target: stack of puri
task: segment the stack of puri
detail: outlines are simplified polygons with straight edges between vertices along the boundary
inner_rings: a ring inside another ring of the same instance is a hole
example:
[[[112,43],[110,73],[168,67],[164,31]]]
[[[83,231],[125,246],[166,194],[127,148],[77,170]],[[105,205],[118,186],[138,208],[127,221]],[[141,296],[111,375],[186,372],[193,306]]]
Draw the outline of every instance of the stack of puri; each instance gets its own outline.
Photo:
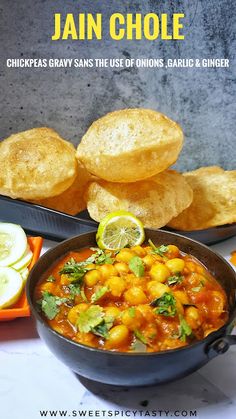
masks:
[[[28,201],[69,214],[74,215],[86,208],[86,204],[83,197],[87,184],[92,178],[82,164],[77,161],[75,154],[75,148],[71,143],[61,138],[57,132],[50,128],[45,127],[41,127],[14,134],[0,143],[0,194]]]
[[[181,174],[169,168],[177,159],[182,148],[184,136],[180,126],[163,114],[149,109],[125,109],[108,114],[93,123],[82,139],[77,149],[77,159],[84,164],[88,171],[98,178],[90,183],[85,194],[89,215],[98,222],[109,212],[123,209],[131,212],[141,219],[145,227],[158,228],[167,225],[178,230],[199,230],[236,222],[236,171],[225,171],[219,167],[204,167],[188,173]]]

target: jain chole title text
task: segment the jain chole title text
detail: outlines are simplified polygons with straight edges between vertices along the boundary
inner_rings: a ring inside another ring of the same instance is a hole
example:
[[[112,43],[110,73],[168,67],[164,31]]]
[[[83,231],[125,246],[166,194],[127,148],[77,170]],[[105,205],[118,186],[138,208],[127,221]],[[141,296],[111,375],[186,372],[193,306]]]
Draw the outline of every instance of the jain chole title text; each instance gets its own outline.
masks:
[[[54,16],[54,31],[51,37],[52,41],[65,40],[102,40],[105,31],[104,24],[108,25],[108,29],[110,38],[116,41],[125,40],[139,40],[144,39],[152,41],[159,39],[166,40],[184,40],[184,13],[175,13],[171,15],[164,13],[160,14],[150,13],[144,15],[140,13],[126,13],[128,14],[115,13],[103,22],[103,15],[100,13],[95,14],[89,13],[78,13],[77,15],[70,13],[64,15],[57,12]]]

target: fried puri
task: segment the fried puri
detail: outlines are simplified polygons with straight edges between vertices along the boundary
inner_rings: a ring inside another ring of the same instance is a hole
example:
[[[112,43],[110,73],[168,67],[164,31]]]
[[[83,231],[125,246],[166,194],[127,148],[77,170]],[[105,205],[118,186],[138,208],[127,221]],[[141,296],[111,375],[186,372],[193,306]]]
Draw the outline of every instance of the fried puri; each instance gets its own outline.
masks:
[[[38,201],[34,201],[34,203],[59,211],[66,213],[70,215],[75,215],[82,211],[86,209],[86,203],[84,199],[84,194],[89,181],[91,181],[93,178],[86,170],[80,162],[78,168],[78,173],[76,178],[71,186],[65,191],[61,194],[57,196]]]
[[[165,225],[174,217],[190,205],[192,201],[192,190],[183,176],[175,171],[167,170],[151,178],[139,182],[118,184],[100,180],[90,184],[85,196],[87,203],[88,212],[94,220],[99,221],[110,212],[122,209],[129,211],[138,217],[143,223],[145,227],[155,228],[159,228]]]
[[[221,168],[216,166],[200,168],[194,171],[185,173],[184,176],[189,185],[193,190],[193,200],[191,205],[169,223],[170,227],[181,230],[199,230],[236,222],[236,171],[225,171]]]
[[[42,199],[58,195],[70,187],[74,181],[77,175],[77,162],[73,145],[61,138],[57,132],[52,129],[43,127],[29,130],[12,135],[0,143],[0,193],[15,198],[19,198],[29,200]]]
[[[147,109],[125,109],[109,113],[93,123],[83,137],[77,149],[77,157],[85,166],[89,172],[105,180],[115,182],[133,182],[145,179],[163,171],[176,161],[183,144],[183,133],[179,125],[161,113]]]

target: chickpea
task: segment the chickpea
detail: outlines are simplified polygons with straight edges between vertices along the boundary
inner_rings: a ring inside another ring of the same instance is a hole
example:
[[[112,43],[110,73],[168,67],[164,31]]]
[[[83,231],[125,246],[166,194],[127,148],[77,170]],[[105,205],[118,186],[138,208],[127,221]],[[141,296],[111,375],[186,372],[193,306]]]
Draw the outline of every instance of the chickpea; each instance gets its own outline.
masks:
[[[131,249],[125,248],[124,247],[116,256],[116,260],[119,262],[129,263],[129,262],[136,254]]]
[[[91,333],[84,333],[78,332],[76,335],[76,341],[83,344],[94,347],[96,346],[96,337]]]
[[[134,253],[140,257],[144,257],[147,253],[145,249],[141,246],[135,246],[130,249],[134,252],[136,252]]]
[[[159,262],[157,262],[151,267],[150,274],[151,278],[159,282],[165,282],[170,275],[170,271],[167,266]]]
[[[185,266],[185,263],[183,259],[177,258],[173,258],[175,259],[171,259],[166,262],[166,265],[172,274],[179,273],[177,272],[182,272]]]
[[[192,307],[187,307],[185,310],[185,318],[187,322],[192,329],[197,329],[201,324],[202,323],[201,318],[199,311],[196,307],[194,307],[190,306]]]
[[[126,326],[122,324],[123,325],[118,325],[111,328],[109,332],[109,337],[106,342],[106,346],[111,349],[114,349],[126,344],[128,342],[129,336],[129,330]]]
[[[43,283],[40,287],[41,292],[45,292],[46,291],[50,293],[54,293],[53,292],[55,288],[55,283],[47,282],[45,283]]]
[[[156,281],[150,281],[149,283],[148,281],[147,288],[148,292],[152,299],[159,298],[166,292],[169,292],[170,290],[170,288],[166,285],[160,282]]]
[[[168,248],[168,253],[166,255],[171,258],[177,258],[179,255],[180,254],[179,249],[177,246],[173,245],[169,245],[167,246]]]
[[[126,283],[124,279],[122,277],[114,276],[115,277],[110,277],[105,283],[105,284],[109,289],[110,292],[112,296],[116,297],[120,297],[124,291],[126,287]]]
[[[132,305],[135,305],[144,304],[147,302],[147,298],[142,288],[134,286],[135,287],[132,287],[128,290],[126,291],[124,295],[125,301]]]
[[[110,276],[114,276],[117,275],[117,271],[113,265],[109,264],[103,264],[98,268],[100,273],[102,274],[102,278],[105,280],[109,278]]]
[[[122,313],[121,320],[124,325],[128,327],[129,330],[134,331],[135,329],[139,329],[142,326],[144,319],[142,314],[137,308],[131,307],[130,308],[126,310]]]
[[[121,312],[119,308],[115,306],[110,306],[112,307],[108,307],[104,308],[104,309],[106,316],[111,317],[113,317],[115,319],[119,317],[121,313]]]
[[[62,274],[60,278],[60,283],[63,285],[69,285],[71,282],[70,276],[66,274]]]
[[[179,290],[173,292],[174,296],[181,302],[181,304],[185,305],[189,305],[190,303],[189,297],[188,296],[186,292]]]
[[[176,307],[178,314],[184,315],[184,308],[182,304],[179,299],[175,296]]]
[[[70,309],[67,316],[69,321],[74,325],[76,324],[78,317],[79,316],[81,312],[85,311],[89,307],[88,304],[84,303],[82,303],[75,306]]]
[[[96,264],[92,263],[87,265],[86,264],[86,269],[90,270],[95,269],[96,269],[97,265],[96,267]]]
[[[85,284],[89,287],[93,287],[97,282],[101,280],[102,274],[97,270],[94,269],[89,271],[85,274],[84,279]]]
[[[129,268],[127,264],[123,262],[118,262],[117,264],[116,262],[114,266],[115,268],[119,274],[124,274],[129,272]]]
[[[155,262],[156,260],[154,256],[150,254],[146,255],[143,259],[143,261],[145,265],[146,266],[150,269]]]

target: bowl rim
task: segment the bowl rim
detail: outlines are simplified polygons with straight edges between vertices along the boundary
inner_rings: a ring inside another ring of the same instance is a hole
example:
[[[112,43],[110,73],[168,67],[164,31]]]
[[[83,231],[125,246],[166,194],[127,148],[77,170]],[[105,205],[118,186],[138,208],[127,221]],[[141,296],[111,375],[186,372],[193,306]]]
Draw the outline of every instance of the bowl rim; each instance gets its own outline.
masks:
[[[221,334],[228,329],[236,316],[236,293],[235,296],[235,304],[228,320],[223,326],[202,339],[183,347],[163,351],[149,352],[123,352],[97,348],[76,342],[71,339],[64,336],[53,329],[47,323],[37,309],[35,303],[30,295],[30,286],[31,278],[41,261],[51,253],[58,247],[88,234],[96,234],[97,229],[88,232],[73,236],[61,242],[52,248],[51,248],[44,253],[33,267],[29,274],[26,285],[26,295],[32,312],[37,321],[54,335],[62,340],[72,345],[77,348],[107,355],[116,356],[126,356],[135,357],[145,356],[149,357],[158,356],[162,356],[188,350],[202,345],[206,346],[220,336],[226,336]],[[149,229],[145,228],[145,234],[149,231],[164,233],[175,236],[188,241],[188,242],[197,244],[198,246],[202,247],[207,251],[217,256],[224,265],[225,263],[232,273],[236,280],[236,272],[227,260],[216,251],[214,251],[206,245],[198,241],[182,235],[181,234],[161,229]],[[40,281],[40,277],[36,282],[35,285]],[[82,249],[86,247],[85,246],[80,248]],[[69,253],[70,249],[67,250]],[[144,242],[145,244],[146,238]]]

